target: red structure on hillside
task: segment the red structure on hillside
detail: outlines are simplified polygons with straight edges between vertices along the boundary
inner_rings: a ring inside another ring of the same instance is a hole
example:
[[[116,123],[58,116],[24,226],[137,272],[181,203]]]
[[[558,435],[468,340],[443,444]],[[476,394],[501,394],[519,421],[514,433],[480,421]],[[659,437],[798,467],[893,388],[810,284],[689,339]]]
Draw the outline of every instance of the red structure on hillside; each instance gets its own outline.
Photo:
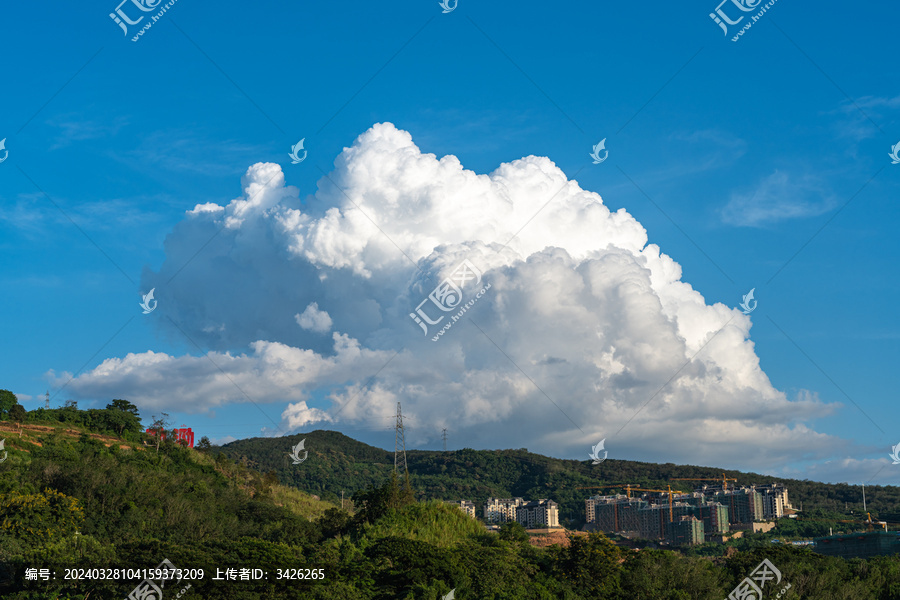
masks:
[[[175,443],[183,443],[185,446],[193,448],[194,446],[194,433],[191,428],[181,427],[183,428],[174,429],[175,439]],[[147,434],[155,436],[156,434],[156,430],[152,428],[148,428],[146,431]],[[166,440],[166,433],[164,430],[161,435],[161,439]]]

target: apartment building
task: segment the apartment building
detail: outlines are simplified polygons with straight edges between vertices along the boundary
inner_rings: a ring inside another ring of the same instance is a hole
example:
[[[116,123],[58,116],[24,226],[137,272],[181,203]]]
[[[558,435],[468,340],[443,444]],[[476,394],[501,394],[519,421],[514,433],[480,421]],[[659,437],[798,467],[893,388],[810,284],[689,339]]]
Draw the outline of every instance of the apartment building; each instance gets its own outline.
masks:
[[[738,489],[733,488],[726,491],[716,490],[712,496],[716,500],[729,508],[729,523],[750,523],[764,519],[763,495],[753,487],[743,487]]]
[[[696,543],[698,527],[692,520],[702,523],[702,534],[711,538],[733,530],[753,527],[766,519],[776,519],[784,516],[785,508],[791,508],[787,498],[787,490],[781,483],[772,485],[733,487],[725,489],[720,486],[703,485],[691,493],[680,493],[673,496],[670,516],[669,498],[664,494],[654,498],[645,493],[639,498],[631,498],[624,495],[590,497],[585,503],[586,521],[591,529],[610,532],[630,532],[648,539],[671,539],[674,535],[680,543]],[[679,525],[677,532],[673,529],[676,523],[689,523]]]
[[[646,497],[635,499],[621,495],[605,497],[594,497],[586,507],[592,507],[594,511],[591,528],[601,531],[630,533],[646,539],[667,539],[673,535],[670,530],[672,522],[677,522],[685,517],[698,520],[703,524],[703,535],[714,535],[729,531],[729,512],[726,506],[717,502],[700,502],[701,498],[683,494],[685,501],[674,501],[670,510],[668,501],[661,497],[654,504]],[[682,530],[679,534],[693,540],[694,533],[686,533]]]
[[[692,514],[704,522],[704,526],[705,534],[709,536],[728,532],[730,529],[728,508],[722,504],[717,502],[710,502],[696,506]]]
[[[516,507],[516,519],[514,519],[527,528],[532,528],[541,526],[546,527],[559,527],[558,512],[558,504],[551,500],[541,499],[536,501],[532,501]]]
[[[670,522],[670,508],[668,502],[658,504],[652,504],[639,511],[639,522],[641,526],[639,532],[641,537],[649,539],[667,539]],[[671,511],[671,518],[676,521],[685,516],[692,516],[696,507],[683,502],[674,502]]]
[[[691,515],[685,515],[668,524],[666,540],[671,544],[679,546],[699,544],[705,542],[705,531],[704,522]]]
[[[783,518],[786,509],[792,508],[789,502],[787,489],[782,484],[774,483],[769,485],[755,486],[755,489],[761,494],[763,507],[764,518],[771,519]]]
[[[590,525],[595,522],[596,516],[596,512],[595,507],[598,501],[600,501],[603,497],[599,495],[595,495],[585,500],[585,506],[586,524]]]
[[[451,504],[459,508],[469,516],[472,518],[476,518],[476,508],[474,502],[467,500],[461,500],[459,501],[446,501],[446,503]]]
[[[597,497],[592,504],[594,514],[588,516],[595,529],[602,531],[615,531],[636,532],[640,530],[638,515],[639,510],[645,508],[650,504],[646,501],[639,499],[630,499],[624,495],[619,495],[608,497]]]
[[[785,516],[785,509],[792,509],[788,497],[788,491],[782,483],[772,483],[774,484],[743,486],[739,488],[734,487],[724,490],[719,486],[703,486],[698,490],[708,498],[712,497],[730,508],[731,516],[731,523],[747,523],[767,519],[777,519]]]
[[[516,509],[526,503],[521,497],[519,497],[505,499],[495,498],[488,498],[484,506],[484,518],[486,522],[499,524],[517,520]]]

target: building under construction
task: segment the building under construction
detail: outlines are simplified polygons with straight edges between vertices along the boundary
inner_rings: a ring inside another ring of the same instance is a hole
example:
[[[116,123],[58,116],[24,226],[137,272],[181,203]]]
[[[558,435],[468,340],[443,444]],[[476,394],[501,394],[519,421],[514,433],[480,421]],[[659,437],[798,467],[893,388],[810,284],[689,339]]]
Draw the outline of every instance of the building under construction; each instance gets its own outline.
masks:
[[[593,507],[593,518],[588,520],[594,530],[623,533],[647,539],[667,539],[676,544],[693,544],[702,543],[707,535],[721,534],[728,531],[728,512],[725,506],[716,502],[693,504],[681,500],[680,495],[674,496],[671,506],[668,502],[655,503],[647,497],[631,499],[624,495],[592,498],[587,501],[588,508]],[[670,523],[679,523],[678,527],[670,526]]]
[[[651,496],[646,493],[635,499],[628,495],[595,496],[586,500],[586,519],[589,529],[610,532],[618,532],[647,539],[666,540],[675,545],[696,544],[728,532],[733,524],[737,529],[746,524],[784,516],[784,508],[790,508],[786,489],[780,483],[762,486],[727,487],[723,486],[701,486],[691,493],[670,492]]]

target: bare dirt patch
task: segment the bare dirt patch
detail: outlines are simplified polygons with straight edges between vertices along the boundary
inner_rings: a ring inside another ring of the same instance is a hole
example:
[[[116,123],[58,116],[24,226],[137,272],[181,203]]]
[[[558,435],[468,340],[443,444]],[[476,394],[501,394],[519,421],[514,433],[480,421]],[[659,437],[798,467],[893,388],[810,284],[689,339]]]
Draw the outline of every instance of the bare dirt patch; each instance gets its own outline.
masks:
[[[56,427],[32,424],[23,424],[21,430],[15,425],[9,422],[0,422],[0,432],[8,432],[16,434],[27,432],[38,434],[43,434],[57,432],[63,433],[71,437],[80,437],[83,432],[73,429],[61,429]],[[112,436],[93,433],[86,433],[91,438],[100,441],[107,447],[117,444],[122,449],[133,447],[123,443],[119,438]],[[39,446],[43,445],[36,440],[28,439],[29,443]]]
[[[541,530],[544,531],[549,531],[549,533],[534,533],[530,532],[531,536],[529,542],[532,546],[539,547],[545,547],[553,545],[559,545],[567,548],[570,544],[567,534],[582,535],[587,535],[587,532],[560,530]]]

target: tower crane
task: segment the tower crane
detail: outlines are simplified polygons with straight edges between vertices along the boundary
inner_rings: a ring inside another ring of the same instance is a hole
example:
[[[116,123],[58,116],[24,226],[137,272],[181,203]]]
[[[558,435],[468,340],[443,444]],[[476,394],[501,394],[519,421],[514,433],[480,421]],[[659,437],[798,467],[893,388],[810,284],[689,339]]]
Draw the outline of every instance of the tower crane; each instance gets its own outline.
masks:
[[[629,491],[657,492],[662,493],[667,493],[669,497],[669,510],[670,522],[674,521],[673,512],[673,496],[675,492],[671,491],[671,486],[667,486],[668,488],[667,490],[644,488],[639,488],[633,487],[629,488]]]
[[[606,489],[623,488],[626,490],[627,496],[630,502],[631,496],[631,491],[636,488],[629,483],[621,484],[611,484],[603,486],[580,486],[575,489]],[[619,521],[618,506],[614,504],[614,530],[618,530],[619,526]]]
[[[737,482],[737,478],[727,478],[723,471],[721,478],[674,478],[669,481],[721,481],[723,484],[723,491],[727,491],[727,482],[732,481]]]
[[[630,490],[635,488],[630,484],[627,483],[623,484],[611,484],[603,486],[582,486],[574,488],[578,490],[593,489],[608,489],[619,488],[626,489],[626,492],[629,498],[631,497]]]
[[[721,481],[723,493],[727,493],[727,482],[730,481],[737,482],[737,478],[727,478],[725,473],[723,472],[721,478],[675,478],[670,481]],[[734,499],[733,495],[730,499],[729,509],[730,515],[734,514]]]

